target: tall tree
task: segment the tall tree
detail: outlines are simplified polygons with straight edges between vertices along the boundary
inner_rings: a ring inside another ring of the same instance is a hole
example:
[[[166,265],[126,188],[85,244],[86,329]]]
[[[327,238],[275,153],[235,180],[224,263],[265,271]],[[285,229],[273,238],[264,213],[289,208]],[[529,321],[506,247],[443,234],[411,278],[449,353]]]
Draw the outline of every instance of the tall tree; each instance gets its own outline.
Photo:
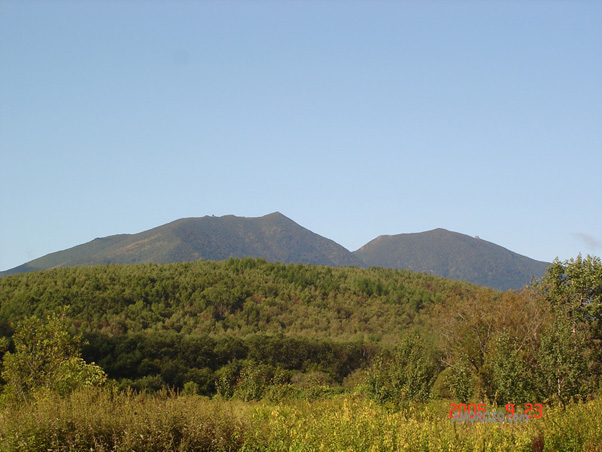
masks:
[[[591,380],[586,358],[587,350],[589,346],[587,339],[587,325],[578,325],[584,327],[574,331],[573,321],[567,316],[562,313],[557,313],[554,320],[542,335],[537,358],[537,371],[534,375],[539,391],[538,395],[541,399],[552,398],[561,402],[566,402],[573,396],[579,395],[584,396],[594,388],[588,386]]]

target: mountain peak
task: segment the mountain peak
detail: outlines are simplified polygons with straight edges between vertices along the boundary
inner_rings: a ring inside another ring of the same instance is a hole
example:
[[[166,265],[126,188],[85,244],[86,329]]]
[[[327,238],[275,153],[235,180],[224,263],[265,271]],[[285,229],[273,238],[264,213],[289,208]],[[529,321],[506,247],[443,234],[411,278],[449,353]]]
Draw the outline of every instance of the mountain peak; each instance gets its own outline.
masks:
[[[114,263],[120,264],[141,263],[165,263],[186,262],[198,260],[222,260],[230,258],[259,257],[284,263],[303,263],[336,266],[365,266],[362,262],[348,250],[331,240],[307,230],[279,212],[274,212],[263,217],[207,216],[199,218],[183,218],[140,233],[105,237],[62,251],[50,254],[2,273],[3,275],[57,267]]]
[[[370,266],[404,269],[433,274],[448,278],[462,280],[502,290],[519,289],[530,283],[532,277],[540,278],[544,274],[548,264],[544,262],[536,261],[512,252],[498,245],[479,238],[441,228],[437,228],[426,232],[379,236],[353,253]]]

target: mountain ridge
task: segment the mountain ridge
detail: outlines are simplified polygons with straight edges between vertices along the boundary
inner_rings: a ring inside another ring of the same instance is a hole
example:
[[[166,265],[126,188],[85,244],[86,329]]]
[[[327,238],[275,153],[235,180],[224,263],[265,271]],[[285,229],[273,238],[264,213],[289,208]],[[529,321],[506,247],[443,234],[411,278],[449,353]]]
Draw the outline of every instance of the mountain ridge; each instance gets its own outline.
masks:
[[[58,267],[115,263],[119,264],[188,262],[200,259],[209,260],[220,260],[232,257],[260,257],[285,263],[305,263],[338,266],[365,266],[351,252],[330,239],[321,236],[299,225],[278,211],[261,217],[213,216],[183,218],[136,234],[121,234],[99,238],[64,250],[51,253],[0,273],[3,277],[12,274]]]
[[[18,273],[69,266],[106,264],[165,263],[187,262],[199,260],[222,260],[230,258],[255,257],[281,263],[301,263],[331,266],[379,267],[405,269],[469,282],[501,290],[519,289],[530,282],[531,277],[542,277],[549,263],[533,260],[488,241],[440,228],[422,232],[379,236],[352,252],[332,240],[310,231],[279,212],[274,212],[261,217],[239,217],[234,215],[193,217],[182,218],[135,234],[121,234],[96,238],[90,241],[64,250],[51,253],[0,273],[0,277]]]

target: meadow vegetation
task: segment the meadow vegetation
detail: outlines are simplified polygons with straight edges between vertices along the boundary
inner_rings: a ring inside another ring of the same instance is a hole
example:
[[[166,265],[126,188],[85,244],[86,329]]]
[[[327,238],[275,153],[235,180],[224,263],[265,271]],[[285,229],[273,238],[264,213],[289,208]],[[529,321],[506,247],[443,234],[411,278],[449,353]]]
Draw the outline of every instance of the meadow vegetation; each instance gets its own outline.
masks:
[[[500,292],[450,280],[405,271],[273,264],[256,258],[188,264],[77,267],[0,278],[0,327],[3,331],[0,413],[0,451],[77,450],[119,451],[124,450],[357,451],[571,450],[602,451],[602,423],[597,418],[600,408],[602,285],[602,265],[596,257],[553,262],[543,279],[518,292]],[[526,422],[490,423],[450,421],[450,403],[483,404],[488,411],[505,410],[510,402],[519,414],[532,404],[541,404],[541,415]]]
[[[416,402],[406,409],[392,410],[355,393],[320,398],[315,400],[251,401],[212,399],[190,395],[176,395],[163,390],[153,394],[92,388],[76,391],[65,397],[59,398],[41,395],[24,405],[4,405],[0,411],[0,451],[214,451],[512,451],[601,451],[602,427],[598,418],[602,405],[601,399],[585,403],[574,403],[562,408],[555,406],[546,407],[543,418],[527,422],[501,424],[487,423],[451,422],[448,416],[448,404],[444,401]]]

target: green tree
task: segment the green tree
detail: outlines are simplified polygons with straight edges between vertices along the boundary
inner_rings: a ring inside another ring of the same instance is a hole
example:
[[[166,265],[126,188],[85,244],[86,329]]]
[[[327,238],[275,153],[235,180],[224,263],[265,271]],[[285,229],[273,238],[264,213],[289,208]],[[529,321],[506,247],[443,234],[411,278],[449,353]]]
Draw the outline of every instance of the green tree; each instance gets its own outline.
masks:
[[[395,348],[392,357],[388,358],[382,355],[378,357],[368,372],[366,382],[368,396],[380,403],[390,403],[396,406],[400,406],[409,401],[423,401],[428,399],[438,370],[436,363],[422,338],[416,334],[407,334]]]
[[[538,378],[540,397],[545,398],[553,398],[562,402],[566,402],[573,396],[580,395],[585,396],[592,388],[587,388],[588,378],[588,369],[584,353],[588,347],[582,330],[573,331],[573,321],[566,316],[558,315],[547,331],[542,335],[538,358]]]
[[[576,395],[584,396],[592,392],[597,385],[602,371],[601,337],[602,329],[602,263],[599,257],[578,255],[576,259],[567,260],[563,262],[557,259],[549,266],[546,273],[535,287],[553,309],[553,321],[542,336],[537,360],[539,369],[539,390],[542,396],[553,397],[565,401]]]
[[[449,386],[450,393],[462,403],[472,402],[475,391],[475,384],[474,367],[469,360],[468,355],[461,353],[457,356],[456,356],[448,374],[447,375],[447,382]]]
[[[488,377],[487,379],[490,383],[490,397],[499,404],[505,404],[510,403],[519,404],[528,402],[534,398],[531,389],[533,376],[530,371],[531,370],[525,361],[525,349],[521,349],[515,337],[510,335],[506,332],[502,332],[495,337],[489,344],[490,349],[486,358],[486,368],[488,372]]]
[[[10,398],[25,400],[35,391],[45,390],[64,395],[75,389],[86,386],[101,385],[106,381],[106,375],[101,368],[93,364],[88,364],[80,357],[81,338],[71,336],[67,330],[63,317],[55,314],[47,317],[45,321],[34,316],[28,318],[19,323],[13,338],[15,350],[4,355],[2,377],[6,381],[5,394]]]
[[[440,386],[447,384],[452,395],[463,401],[478,399],[502,399],[521,400],[528,396],[529,388],[528,377],[522,374],[535,367],[536,358],[540,337],[549,320],[549,306],[533,290],[525,290],[518,293],[514,292],[501,293],[491,292],[482,292],[475,297],[468,296],[450,303],[441,303],[433,307],[430,316],[430,321],[443,354],[443,362],[449,369],[439,381],[439,391],[447,392]]]
[[[562,262],[557,258],[548,268],[538,287],[543,296],[555,307],[565,310],[573,321],[573,333],[575,330],[577,321],[584,320],[589,322],[602,320],[602,263],[600,258],[588,255],[585,259],[580,254],[576,259],[572,259]]]

